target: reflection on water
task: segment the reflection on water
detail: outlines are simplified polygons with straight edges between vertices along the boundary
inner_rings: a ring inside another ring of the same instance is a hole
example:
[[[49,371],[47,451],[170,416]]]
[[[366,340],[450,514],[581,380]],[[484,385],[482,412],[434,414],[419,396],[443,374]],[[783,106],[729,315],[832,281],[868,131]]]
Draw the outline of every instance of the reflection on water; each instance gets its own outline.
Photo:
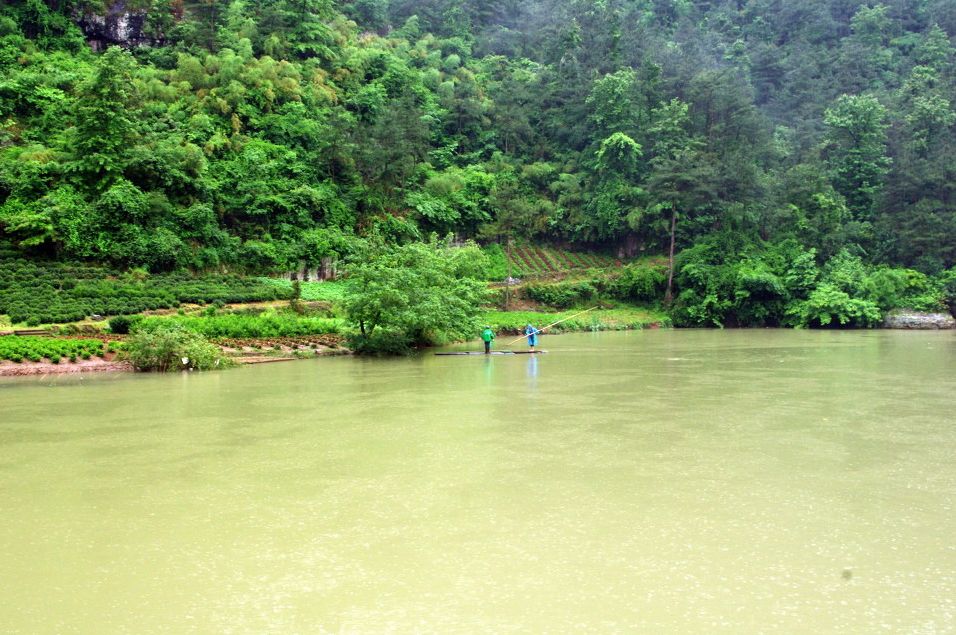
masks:
[[[209,632],[422,631],[857,632],[953,632],[956,628],[956,509],[956,430],[953,426],[956,337],[945,333],[738,331],[648,332],[549,337],[547,355],[436,357],[390,360],[331,359],[247,368],[216,374],[30,379],[0,382],[0,580],[0,624],[9,632]]]
[[[532,380],[529,384],[533,387],[531,388],[535,387],[536,383],[534,380],[538,378],[538,355],[528,355],[528,378]]]

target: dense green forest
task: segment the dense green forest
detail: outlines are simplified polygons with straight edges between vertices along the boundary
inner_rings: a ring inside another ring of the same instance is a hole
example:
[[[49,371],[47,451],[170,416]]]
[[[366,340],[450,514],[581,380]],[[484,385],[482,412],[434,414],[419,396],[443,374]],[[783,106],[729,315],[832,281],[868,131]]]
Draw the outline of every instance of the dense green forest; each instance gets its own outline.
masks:
[[[21,0],[0,6],[0,241],[19,258],[93,262],[123,269],[270,272],[366,252],[368,238],[395,246],[427,241],[435,233],[491,243],[515,240],[602,249],[624,259],[678,252],[672,285],[659,270],[625,271],[637,301],[668,302],[677,324],[875,324],[889,307],[937,309],[956,289],[956,93],[956,5],[950,0],[901,0],[886,4],[833,0],[784,3],[767,0],[221,0],[127,0],[122,6],[137,23],[136,43],[94,51],[80,26],[117,9],[111,0]]]

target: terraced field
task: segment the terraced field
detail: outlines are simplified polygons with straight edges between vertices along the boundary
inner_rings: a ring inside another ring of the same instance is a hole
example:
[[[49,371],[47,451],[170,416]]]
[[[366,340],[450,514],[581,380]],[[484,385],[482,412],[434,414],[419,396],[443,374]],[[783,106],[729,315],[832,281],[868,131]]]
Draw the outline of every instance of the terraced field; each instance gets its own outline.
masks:
[[[67,358],[74,363],[78,358],[86,360],[94,356],[103,358],[104,352],[104,344],[101,340],[87,339],[59,339],[43,337],[23,336],[1,336],[0,341],[0,361],[7,360],[18,363],[26,361],[31,362],[39,362],[43,360],[48,360],[56,365],[63,358]],[[108,352],[113,352],[113,344],[106,346]]]
[[[542,276],[579,269],[600,268],[607,268],[616,265],[617,261],[608,255],[586,252],[575,252],[549,247],[530,245],[519,245],[512,248],[511,253],[511,259],[516,273],[519,277]]]

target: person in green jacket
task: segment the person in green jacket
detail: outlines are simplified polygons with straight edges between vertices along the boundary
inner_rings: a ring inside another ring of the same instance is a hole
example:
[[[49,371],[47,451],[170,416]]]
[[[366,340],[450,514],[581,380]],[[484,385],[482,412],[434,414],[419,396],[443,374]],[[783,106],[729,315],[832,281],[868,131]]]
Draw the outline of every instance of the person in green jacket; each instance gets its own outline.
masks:
[[[491,350],[491,343],[495,338],[495,334],[490,326],[486,326],[481,335],[482,339],[484,342],[484,350],[485,354],[490,354]]]

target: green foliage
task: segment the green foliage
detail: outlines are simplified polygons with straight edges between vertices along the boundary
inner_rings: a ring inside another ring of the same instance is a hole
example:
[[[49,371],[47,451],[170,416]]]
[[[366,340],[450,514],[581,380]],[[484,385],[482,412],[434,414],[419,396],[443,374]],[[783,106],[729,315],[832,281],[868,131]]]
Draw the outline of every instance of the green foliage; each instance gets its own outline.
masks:
[[[895,308],[905,308],[920,311],[939,311],[943,309],[943,299],[941,291],[928,276],[920,272],[909,269],[892,268],[883,266],[874,269],[868,273],[863,284],[865,296],[885,311]]]
[[[592,301],[598,296],[598,291],[593,283],[586,281],[568,281],[559,283],[543,284],[531,284],[524,287],[523,293],[530,299],[543,304],[557,308],[566,308]]]
[[[622,267],[619,274],[610,284],[610,292],[616,297],[623,300],[645,303],[659,302],[663,298],[667,276],[667,268],[663,265],[637,263]]]
[[[940,276],[939,281],[939,285],[941,289],[941,297],[944,304],[949,310],[952,315],[956,316],[956,269],[951,269]]]
[[[882,265],[936,275],[956,264],[956,77],[953,14],[941,0],[898,8],[823,0],[814,3],[481,1],[475,0],[288,0],[236,2],[137,0],[126,7],[145,11],[144,45],[92,52],[75,18],[103,15],[109,2],[31,0],[0,4],[0,239],[29,261],[86,261],[151,271],[241,271],[265,276],[357,256],[370,236],[399,246],[436,232],[517,246],[511,264],[519,277],[611,264],[582,262],[590,252],[661,255],[671,246],[689,251],[677,312],[687,324],[786,324],[788,304],[806,300],[823,282],[799,254],[815,253],[816,267],[846,252],[860,256],[867,273]],[[201,293],[133,293],[106,275],[71,296],[54,280],[43,280],[34,299],[8,283],[0,295],[0,308],[34,323],[171,305]],[[901,289],[896,274],[879,274],[869,288],[847,290],[836,272],[833,285],[851,297],[930,307],[938,290]],[[616,295],[656,299],[654,274],[624,271]],[[728,246],[695,250],[728,232],[741,243]],[[572,246],[567,251],[519,246],[531,241]],[[494,256],[486,276],[501,280],[501,259]]]
[[[482,248],[482,250],[485,255],[487,264],[484,274],[485,279],[495,281],[499,281],[504,280],[509,274],[508,259],[501,245],[497,244],[492,244]]]
[[[834,187],[846,197],[849,209],[857,221],[868,221],[872,219],[877,197],[882,190],[884,178],[892,161],[885,155],[886,149],[887,110],[875,97],[842,95],[837,101],[833,108],[827,110],[824,119],[828,129],[827,141],[832,148],[831,167],[834,172]]]
[[[137,370],[165,372],[179,370],[212,370],[224,368],[230,365],[230,360],[223,355],[219,347],[207,341],[202,335],[171,322],[165,322],[150,325],[144,324],[127,340],[125,348],[126,355]]]
[[[789,309],[789,313],[797,326],[829,326],[833,325],[865,327],[876,326],[882,319],[882,314],[879,308],[874,302],[858,298],[852,298],[838,287],[832,284],[822,284],[813,291],[808,299],[795,304]]]
[[[196,333],[211,339],[235,338],[240,339],[287,337],[339,333],[342,329],[342,321],[337,319],[302,316],[294,312],[282,312],[270,311],[258,315],[239,313],[214,314],[201,316],[180,316],[145,318],[137,328],[144,331],[160,330],[173,326]]]
[[[521,334],[528,323],[539,328],[569,318],[544,333],[553,333],[580,331],[632,330],[670,325],[670,319],[663,313],[630,307],[610,309],[601,309],[573,317],[578,310],[574,309],[558,313],[549,313],[530,311],[492,311],[484,313],[481,317],[481,322],[490,325],[496,332]]]
[[[110,318],[108,322],[110,332],[114,334],[129,334],[131,330],[141,322],[141,316],[122,315]]]
[[[92,356],[103,357],[103,342],[99,340],[85,339],[58,339],[45,337],[23,336],[0,336],[0,360],[8,360],[19,363],[25,360],[37,362],[45,358],[57,364],[64,356],[72,361],[78,356],[88,359]]]
[[[441,343],[467,337],[477,330],[479,308],[484,294],[483,273],[487,267],[485,257],[478,248],[472,245],[461,248],[451,247],[434,239],[429,243],[414,243],[399,247],[378,247],[349,265],[349,291],[346,301],[349,319],[359,330],[354,340],[354,348],[361,352],[394,353],[413,346]]]
[[[248,302],[289,298],[287,291],[251,278],[244,278],[236,275],[212,274],[197,276],[186,274],[170,274],[144,275],[134,272],[126,274],[100,267],[63,263],[38,263],[21,260],[0,260],[0,313],[8,313],[13,323],[28,322],[39,324],[80,321],[92,315],[126,315],[149,310],[174,308],[181,303]]]
[[[842,251],[818,269],[811,251],[804,251],[794,242],[784,242],[736,256],[725,263],[719,261],[720,246],[710,243],[702,244],[681,254],[678,282],[681,289],[674,315],[678,324],[744,325],[789,324],[796,326],[838,326],[869,327],[879,323],[884,312],[898,307],[932,312],[940,310],[944,302],[943,284],[915,270],[868,265],[858,256]]]

